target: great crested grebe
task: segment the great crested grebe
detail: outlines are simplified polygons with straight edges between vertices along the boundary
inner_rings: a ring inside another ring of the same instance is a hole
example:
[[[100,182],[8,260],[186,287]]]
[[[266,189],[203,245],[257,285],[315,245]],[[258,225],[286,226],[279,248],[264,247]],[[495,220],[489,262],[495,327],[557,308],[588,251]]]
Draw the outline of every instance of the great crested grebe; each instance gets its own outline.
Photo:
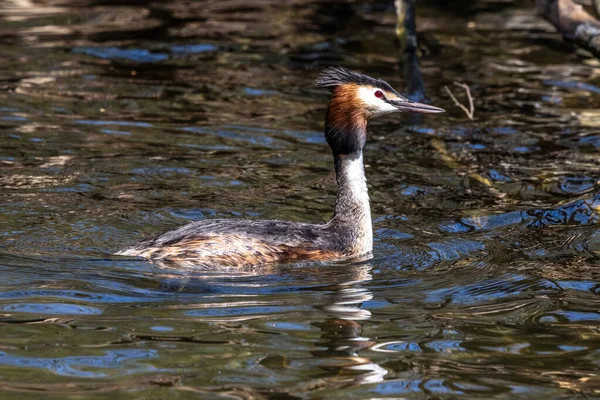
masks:
[[[328,89],[332,94],[326,117],[325,128],[325,137],[332,150],[338,188],[334,214],[328,222],[323,224],[313,224],[272,220],[217,219],[197,221],[140,242],[117,253],[118,255],[139,256],[154,260],[203,266],[234,266],[238,267],[296,260],[329,260],[367,256],[372,252],[373,238],[370,206],[364,169],[362,152],[366,142],[366,129],[368,120],[374,117],[395,112],[436,113],[445,112],[440,108],[411,101],[401,95],[386,82],[339,67],[326,68],[315,82],[316,87]]]

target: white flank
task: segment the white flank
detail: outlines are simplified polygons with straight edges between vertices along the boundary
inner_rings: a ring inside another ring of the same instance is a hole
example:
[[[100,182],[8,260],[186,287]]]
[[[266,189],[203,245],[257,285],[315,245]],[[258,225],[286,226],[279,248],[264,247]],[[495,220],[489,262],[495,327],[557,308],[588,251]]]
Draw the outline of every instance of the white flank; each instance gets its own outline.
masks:
[[[141,254],[139,250],[128,248],[115,253],[115,255],[128,256],[141,256]]]

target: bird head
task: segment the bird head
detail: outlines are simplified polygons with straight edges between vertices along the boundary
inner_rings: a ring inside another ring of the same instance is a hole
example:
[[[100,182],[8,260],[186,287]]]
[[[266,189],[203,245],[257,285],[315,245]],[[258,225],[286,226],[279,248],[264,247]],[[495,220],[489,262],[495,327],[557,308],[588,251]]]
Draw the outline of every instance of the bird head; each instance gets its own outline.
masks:
[[[342,67],[330,67],[325,69],[315,82],[315,86],[329,90],[332,94],[332,99],[328,111],[326,125],[326,138],[335,153],[348,154],[362,149],[366,141],[366,126],[369,119],[386,114],[401,112],[422,113],[440,113],[446,111],[438,107],[411,101],[399,93],[383,80],[352,71]]]

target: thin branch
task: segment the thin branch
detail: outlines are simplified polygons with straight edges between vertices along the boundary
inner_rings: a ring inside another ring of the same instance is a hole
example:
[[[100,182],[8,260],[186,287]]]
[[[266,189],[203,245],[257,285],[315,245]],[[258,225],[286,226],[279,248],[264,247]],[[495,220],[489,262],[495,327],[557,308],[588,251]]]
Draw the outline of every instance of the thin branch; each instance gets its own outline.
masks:
[[[460,103],[448,87],[444,86],[446,91],[452,99],[454,103],[462,109],[470,120],[473,120],[474,116],[475,106],[474,108],[474,103],[469,86],[463,83],[453,82],[454,85],[463,88],[466,92],[469,104],[469,108]]]
[[[453,84],[464,89],[466,92],[468,98],[469,104],[470,115],[470,119],[473,119],[475,110],[474,103],[469,86],[465,84],[462,84],[457,82],[453,82]]]

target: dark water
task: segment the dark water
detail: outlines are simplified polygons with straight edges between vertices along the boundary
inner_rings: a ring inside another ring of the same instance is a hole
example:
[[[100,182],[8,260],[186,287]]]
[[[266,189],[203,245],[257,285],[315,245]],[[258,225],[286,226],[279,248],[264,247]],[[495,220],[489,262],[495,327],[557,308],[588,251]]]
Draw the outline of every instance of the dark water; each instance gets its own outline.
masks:
[[[0,4],[0,398],[290,399],[309,398],[594,398],[600,389],[600,277],[596,254],[600,249],[600,158],[600,63],[568,46],[534,15],[529,2],[465,2],[446,7],[420,2],[424,79],[432,103],[450,110],[447,114],[419,119],[388,117],[372,122],[365,156],[376,232],[375,257],[370,262],[273,266],[241,275],[164,270],[142,260],[110,256],[134,240],[194,220],[216,217],[268,218],[318,222],[330,217],[335,190],[330,154],[321,133],[327,96],[310,85],[321,67],[338,63],[385,79],[399,89],[405,88],[394,40],[395,13],[388,1],[212,1],[4,0]],[[442,89],[454,81],[467,82],[475,98],[475,121],[469,121]]]

